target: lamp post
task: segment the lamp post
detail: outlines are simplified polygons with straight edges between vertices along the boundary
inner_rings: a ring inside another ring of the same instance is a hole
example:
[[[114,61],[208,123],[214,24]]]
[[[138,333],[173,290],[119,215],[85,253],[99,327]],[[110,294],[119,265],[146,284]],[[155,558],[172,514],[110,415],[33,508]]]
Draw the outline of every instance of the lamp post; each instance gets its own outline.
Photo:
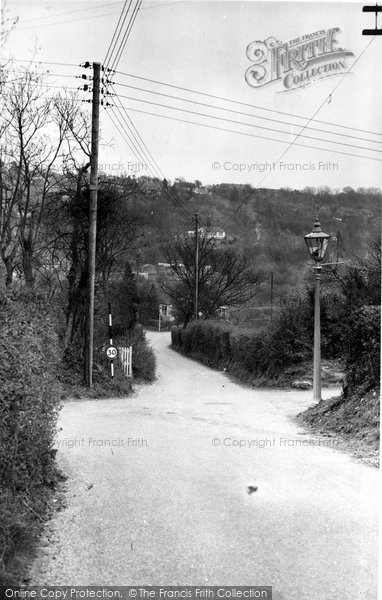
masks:
[[[305,241],[309,250],[311,256],[315,263],[313,268],[315,281],[315,297],[314,320],[314,344],[313,375],[313,397],[316,402],[321,401],[321,343],[320,320],[320,286],[322,263],[329,240],[331,236],[322,231],[320,223],[316,217],[312,232],[304,236]]]

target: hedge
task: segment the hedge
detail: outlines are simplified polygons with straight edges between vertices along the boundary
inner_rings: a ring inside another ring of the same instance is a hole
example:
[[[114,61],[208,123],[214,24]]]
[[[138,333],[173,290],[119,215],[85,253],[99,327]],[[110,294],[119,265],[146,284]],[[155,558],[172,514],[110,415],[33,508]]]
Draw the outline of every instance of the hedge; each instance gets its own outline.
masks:
[[[260,378],[264,377],[277,380],[284,370],[298,365],[311,354],[311,348],[290,332],[286,332],[284,336],[280,336],[280,331],[275,327],[266,332],[248,332],[218,321],[206,320],[190,323],[185,330],[173,326],[171,333],[173,347],[180,349],[186,354],[200,360],[209,366],[227,370],[245,380]]]
[[[208,320],[189,323],[186,329],[173,327],[171,333],[173,347],[179,349],[186,354],[212,367],[227,370],[245,381],[264,380],[269,384],[285,383],[298,373],[301,366],[308,361],[312,361],[312,342],[308,328],[303,325],[304,313],[300,311],[283,310],[279,317],[267,330],[259,332],[250,332],[219,321]],[[363,392],[379,387],[380,365],[380,308],[375,306],[365,306],[354,311],[343,328],[342,347],[342,357],[344,361],[349,393],[353,393],[359,390]]]
[[[1,437],[0,442],[0,552],[2,567],[0,574],[0,583],[12,584],[12,576],[7,569],[15,549],[33,532],[40,521],[37,516],[43,513],[48,489],[54,485],[56,475],[52,448],[59,405],[59,390],[56,377],[59,360],[59,348],[54,319],[50,316],[48,303],[36,294],[17,294],[9,295],[0,291],[0,385],[2,392],[0,404]]]
[[[380,353],[381,311],[379,306],[365,306],[353,312],[351,323],[349,323],[347,336],[348,340],[346,351],[346,364],[345,371],[350,392],[355,389],[359,389],[364,393],[372,389],[378,388],[380,384]]]

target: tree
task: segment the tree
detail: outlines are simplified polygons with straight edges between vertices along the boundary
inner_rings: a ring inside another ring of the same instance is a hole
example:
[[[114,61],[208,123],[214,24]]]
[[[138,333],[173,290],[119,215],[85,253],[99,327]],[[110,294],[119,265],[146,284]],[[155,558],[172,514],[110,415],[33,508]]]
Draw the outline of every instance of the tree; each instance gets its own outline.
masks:
[[[257,287],[260,282],[260,277],[252,268],[248,256],[236,254],[232,249],[218,249],[214,240],[205,232],[201,232],[199,238],[198,301],[199,309],[204,318],[212,317],[220,306],[229,306],[242,304],[246,302],[257,294]],[[164,249],[164,254],[171,269],[171,273],[161,277],[160,284],[162,289],[171,300],[178,317],[186,325],[192,317],[194,309],[195,269],[195,236],[181,235]]]
[[[73,172],[67,172],[61,183],[62,188],[49,205],[49,221],[46,225],[47,244],[52,254],[51,262],[56,264],[59,271],[57,275],[58,280],[66,280],[67,303],[65,309],[66,321],[63,336],[64,347],[66,351],[75,344],[81,353],[85,325],[88,267],[88,222],[89,186],[86,175],[88,163]],[[135,212],[131,207],[131,198],[140,192],[133,180],[108,178],[99,182],[97,218],[96,273],[96,293],[99,297],[97,301],[100,311],[107,311],[107,303],[111,295],[110,280],[121,279],[124,268],[130,254],[137,248],[141,231],[140,221]]]
[[[28,288],[34,285],[39,258],[44,262],[43,256],[46,245],[43,224],[45,211],[49,196],[55,195],[62,178],[60,170],[64,156],[65,143],[70,141],[71,128],[79,109],[74,97],[46,97],[43,86],[43,81],[40,74],[26,70],[5,90],[6,103],[1,115],[0,128],[4,131],[1,137],[0,160],[0,254],[6,269],[6,285],[10,285],[15,267],[21,272]]]
[[[233,187],[229,194],[229,200],[231,204],[235,206],[239,203],[240,199],[240,195],[236,187],[237,186]]]
[[[131,200],[142,193],[134,180],[121,178],[115,179],[110,178],[100,184],[98,200],[96,268],[99,278],[99,282],[106,297],[107,295],[107,284],[113,272],[117,269],[121,272],[126,263],[128,255],[138,248],[139,238],[142,232],[142,222],[137,212],[131,206]]]

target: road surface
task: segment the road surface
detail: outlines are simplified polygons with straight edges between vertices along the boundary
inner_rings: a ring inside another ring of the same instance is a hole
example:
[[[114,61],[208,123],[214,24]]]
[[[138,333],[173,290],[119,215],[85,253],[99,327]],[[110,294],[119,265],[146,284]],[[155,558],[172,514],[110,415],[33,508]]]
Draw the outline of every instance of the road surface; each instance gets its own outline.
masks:
[[[350,456],[311,437],[288,418],[310,405],[312,392],[250,389],[233,382],[225,374],[214,371],[171,350],[169,333],[151,333],[149,337],[158,357],[159,381],[147,386],[139,386],[132,398],[67,402],[61,413],[57,455],[60,467],[67,473],[66,509],[56,513],[41,542],[40,554],[31,570],[30,585],[272,585],[276,600],[359,600],[376,598],[377,512],[377,469],[354,461]],[[248,486],[258,490],[248,494]]]

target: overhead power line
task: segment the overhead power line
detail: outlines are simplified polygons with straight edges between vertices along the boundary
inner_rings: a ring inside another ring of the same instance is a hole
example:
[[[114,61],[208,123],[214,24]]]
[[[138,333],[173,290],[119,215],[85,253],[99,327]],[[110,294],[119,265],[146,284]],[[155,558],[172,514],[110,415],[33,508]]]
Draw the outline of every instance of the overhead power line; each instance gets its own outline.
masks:
[[[97,10],[101,8],[105,8],[105,7],[109,8],[114,5],[122,4],[123,0],[118,1],[120,2],[114,2],[106,4],[100,5],[93,5],[95,6],[80,9],[76,9],[71,11],[66,11],[66,12],[47,15],[40,15],[42,16],[22,20],[23,23],[29,22],[33,22],[37,20],[55,18],[61,16],[71,15],[71,14],[80,12],[84,12],[93,10]]]
[[[144,148],[144,151],[146,151],[152,161],[153,164],[160,174],[163,180],[165,177],[163,173],[146,145],[131,119],[127,112],[124,109],[118,94],[116,94],[116,97],[119,103],[119,105],[124,112],[137,137],[139,138],[140,142]],[[111,88],[114,90],[114,87]]]
[[[310,118],[309,117],[265,107],[231,99],[225,97],[204,92],[197,91],[192,89],[167,83],[152,79],[116,70],[116,73],[121,75],[130,77],[152,83],[188,92],[207,97],[220,100],[247,107],[252,109],[256,109],[264,111],[300,119],[307,120]],[[370,131],[354,127],[316,119],[310,119],[310,122],[319,123],[343,129],[347,129],[373,135],[382,136],[381,132]]]
[[[40,72],[34,71],[33,73],[37,75],[41,75],[43,77],[48,77],[46,76],[52,77],[73,78],[74,80],[74,75],[72,74],[54,73],[50,71],[49,72],[45,71]],[[6,72],[15,74],[24,75],[29,72],[30,73],[28,70],[18,69],[6,69]]]
[[[175,107],[142,99],[124,95],[120,95],[120,97],[130,100],[159,107],[178,111],[199,116],[205,117],[216,120],[232,123],[238,125],[284,134],[289,136],[292,135],[297,135],[292,132],[289,132],[273,128],[235,120],[199,112]],[[364,150],[381,153],[382,150],[380,150],[332,140],[318,138],[314,136],[304,135],[298,132],[297,136],[318,141]]]
[[[114,117],[118,120],[119,126],[117,129],[121,135],[121,128],[124,134],[124,139],[136,158],[144,163],[148,166],[148,169],[154,179],[160,181],[160,183],[156,181],[155,183],[160,191],[166,195],[172,203],[176,204],[176,206],[184,212],[187,216],[191,216],[191,213],[185,208],[181,202],[175,195],[171,194],[162,180],[162,176],[165,179],[157,164],[141,138],[143,144],[147,151],[151,157],[151,161],[148,157],[145,151],[136,139],[130,128],[129,124],[126,120],[120,108],[116,106],[119,116],[114,109]],[[126,142],[126,136],[128,140],[128,142]],[[124,108],[121,109],[126,112]],[[131,119],[129,118],[131,123],[132,123]]]
[[[117,32],[120,26],[121,20],[127,4],[127,0],[125,0],[124,5],[120,14],[118,22],[116,27],[113,33],[113,35],[106,54],[105,58],[103,62],[104,66],[107,68],[108,64],[109,52],[111,57],[120,34],[120,31],[118,34],[117,40],[116,38]],[[128,9],[126,13],[125,18],[126,20],[127,15]],[[129,9],[131,4],[131,0],[130,0]]]
[[[111,63],[111,69],[116,70],[124,50],[127,42],[130,35],[142,2],[142,0],[137,0],[132,13],[124,35],[122,39],[121,43]]]
[[[176,196],[170,193],[165,182],[165,178],[158,164],[139,133],[122,103],[119,96],[112,87],[115,98],[115,103],[112,108],[114,115],[123,131],[129,147],[133,152],[134,156],[139,156],[149,167],[151,172],[154,176],[154,180],[158,179],[162,180],[160,186],[171,201],[187,214],[190,214]],[[138,13],[143,0],[137,0],[131,13],[130,18],[126,26],[125,25],[130,9],[132,2],[131,0],[127,8],[127,0],[125,0],[120,16],[107,51],[104,63],[106,69],[114,71],[117,67],[125,48],[135,22]],[[108,89],[110,82],[105,87],[105,96],[109,94]],[[125,27],[123,36],[121,37],[122,32]]]
[[[366,52],[376,37],[373,37],[370,41],[364,48],[362,52],[347,70],[340,79],[328,95],[324,99],[313,114],[294,139],[282,153],[275,163],[278,164],[293,146],[297,144],[297,141],[311,121],[317,116],[324,106],[333,95],[345,79],[348,74],[353,70],[355,66]],[[237,213],[253,194],[256,188],[257,188],[263,183],[268,176],[270,172],[267,172],[261,179],[257,186],[249,193],[243,201],[232,213],[225,222],[224,225]]]
[[[245,136],[277,142],[285,144],[289,144],[288,141],[268,137],[239,131],[201,123],[193,121],[188,121],[184,119],[169,116],[150,112],[130,107],[125,107],[127,110],[139,113],[163,118],[188,124],[195,125],[212,129]],[[344,152],[341,151],[323,147],[318,147],[306,144],[296,143],[294,145],[301,147],[312,149],[328,151],[337,154],[359,158],[362,158],[379,162],[382,162],[382,159]]]
[[[196,105],[202,106],[235,114],[246,116],[253,118],[267,121],[277,123],[288,126],[297,127],[302,127],[299,124],[263,116],[235,110],[235,109],[218,106],[194,100],[160,92],[126,84],[115,82],[115,85],[155,95]],[[382,144],[382,140],[378,140],[374,141],[367,138],[336,132],[332,130],[322,129],[308,126],[306,129],[322,133],[369,142],[377,144]]]
[[[83,21],[91,19],[102,18],[116,14],[116,12],[111,12],[109,13],[105,13],[98,15],[90,15],[74,19],[70,19],[62,21],[47,23],[36,24],[24,27],[17,27],[16,32],[22,31],[30,29],[36,29],[42,27],[48,27],[77,22]]]
[[[80,65],[77,63],[54,62],[52,61],[45,61],[34,59],[17,59],[12,57],[4,58],[3,56],[2,61],[11,61],[24,63],[35,64],[42,64],[55,65],[64,66],[77,67]]]

